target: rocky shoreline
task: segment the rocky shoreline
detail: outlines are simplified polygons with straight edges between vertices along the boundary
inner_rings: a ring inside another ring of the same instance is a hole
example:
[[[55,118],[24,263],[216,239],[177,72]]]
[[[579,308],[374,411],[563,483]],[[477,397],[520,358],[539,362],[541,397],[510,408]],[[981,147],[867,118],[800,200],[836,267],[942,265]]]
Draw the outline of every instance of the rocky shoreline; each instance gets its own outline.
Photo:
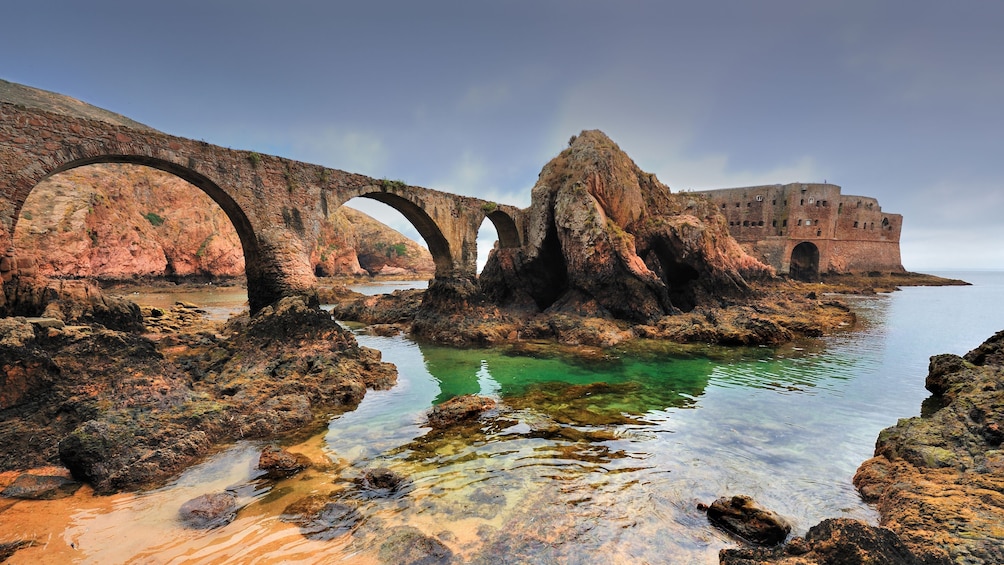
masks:
[[[963,357],[950,354],[932,356],[925,387],[934,394],[924,403],[921,416],[902,419],[894,426],[883,430],[876,441],[875,456],[861,464],[853,480],[863,499],[876,505],[881,516],[879,528],[848,519],[827,520],[810,529],[805,538],[795,538],[780,547],[728,549],[721,552],[720,561],[723,565],[775,564],[780,565],[893,563],[907,565],[990,565],[1004,562],[1004,453],[1001,448],[1004,437],[1004,331],[999,332]]]
[[[243,438],[280,438],[325,425],[331,415],[353,409],[369,389],[389,389],[396,381],[395,366],[380,361],[380,352],[358,346],[354,338],[313,301],[300,297],[287,298],[251,317],[236,317],[223,326],[206,322],[194,306],[179,303],[174,309],[142,312],[135,304],[103,296],[92,285],[70,285],[80,292],[74,298],[49,301],[41,318],[12,317],[0,319],[0,392],[0,471],[58,464],[67,467],[76,479],[90,483],[98,494],[156,486],[223,446]]]
[[[145,308],[104,296],[93,286],[78,280],[58,284],[62,299],[49,292],[43,318],[2,318],[0,346],[4,383],[0,400],[4,425],[0,434],[2,471],[57,464],[66,467],[75,479],[89,482],[99,494],[157,486],[212,452],[240,438],[291,438],[325,424],[332,414],[353,409],[368,389],[390,388],[397,378],[393,366],[379,361],[379,353],[362,347],[311,299],[290,297],[250,318],[246,314],[223,325],[206,321],[194,305],[178,304],[168,310]],[[1004,360],[1004,331],[964,357],[945,355],[933,357],[928,385],[936,397],[925,405],[925,417],[907,420],[880,435],[875,458],[863,464],[855,481],[865,498],[878,504],[883,528],[846,520],[828,520],[780,547],[722,550],[722,563],[944,563],[991,564],[1001,556],[1004,472],[1000,454]],[[932,277],[899,274],[835,278],[818,283],[781,282],[763,293],[787,293],[792,303],[823,304],[841,314],[826,323],[805,324],[796,336],[813,336],[853,328],[854,319],[831,293],[884,291],[904,283],[961,284]],[[590,323],[564,315],[546,321],[549,328],[574,328],[579,334],[540,334],[588,356],[610,325],[619,328],[618,342],[647,338],[646,331],[603,319]],[[353,303],[378,316],[399,317],[389,328],[398,331],[412,327],[407,316],[421,305],[422,291],[398,291],[392,296],[358,298]],[[771,313],[743,304],[738,312],[752,311],[766,318]],[[775,320],[771,323],[790,329],[793,323]],[[779,315],[792,316],[790,308],[782,308]],[[385,301],[401,311],[378,306]],[[723,327],[718,336],[734,331]]]

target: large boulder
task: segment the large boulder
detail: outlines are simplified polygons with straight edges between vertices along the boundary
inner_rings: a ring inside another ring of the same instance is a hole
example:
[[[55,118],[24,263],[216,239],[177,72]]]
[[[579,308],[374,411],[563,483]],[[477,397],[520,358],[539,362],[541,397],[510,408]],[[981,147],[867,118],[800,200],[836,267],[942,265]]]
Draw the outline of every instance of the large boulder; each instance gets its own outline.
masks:
[[[708,519],[714,524],[746,541],[759,545],[771,546],[779,544],[785,540],[791,530],[791,525],[777,514],[756,505],[752,498],[743,495],[728,497],[722,497],[713,502],[707,510]]]
[[[522,248],[493,250],[479,280],[483,291],[495,303],[518,309],[613,317],[646,324],[672,313],[690,310],[702,302],[724,297],[749,295],[748,280],[772,276],[772,270],[744,252],[730,236],[724,219],[710,202],[696,195],[674,195],[651,174],[644,172],[601,131],[583,131],[565,150],[544,167],[532,192],[532,202],[527,214],[527,240]]]

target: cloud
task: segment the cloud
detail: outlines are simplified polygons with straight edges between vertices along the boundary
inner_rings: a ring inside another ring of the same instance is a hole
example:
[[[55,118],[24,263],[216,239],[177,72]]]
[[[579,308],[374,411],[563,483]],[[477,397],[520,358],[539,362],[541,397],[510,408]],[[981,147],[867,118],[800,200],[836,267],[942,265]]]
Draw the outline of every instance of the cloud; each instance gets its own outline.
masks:
[[[391,155],[379,135],[371,132],[347,130],[327,127],[318,130],[304,129],[288,133],[291,139],[289,143],[290,157],[307,162],[320,164],[339,169],[381,178],[380,171],[386,169]]]

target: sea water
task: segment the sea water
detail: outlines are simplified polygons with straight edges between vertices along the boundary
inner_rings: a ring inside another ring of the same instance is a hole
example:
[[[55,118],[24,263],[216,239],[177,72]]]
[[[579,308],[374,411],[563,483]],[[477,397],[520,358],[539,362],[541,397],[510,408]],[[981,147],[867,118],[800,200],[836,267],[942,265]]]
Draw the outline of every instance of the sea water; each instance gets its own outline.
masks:
[[[738,543],[709,524],[697,505],[721,496],[747,494],[789,520],[798,535],[826,517],[849,517],[877,523],[875,509],[862,502],[850,481],[859,463],[871,456],[878,431],[902,418],[919,415],[929,356],[941,353],[963,354],[1004,327],[1004,272],[938,273],[974,283],[966,287],[906,287],[892,294],[844,298],[860,318],[856,330],[776,348],[724,348],[645,343],[614,350],[566,350],[533,343],[517,347],[457,349],[416,342],[404,336],[380,337],[356,329],[359,344],[380,350],[399,370],[398,384],[388,391],[370,391],[357,410],[333,418],[323,433],[289,449],[307,454],[323,466],[274,485],[249,487],[260,445],[245,442],[189,470],[169,486],[145,493],[93,498],[85,491],[66,501],[18,502],[0,514],[3,534],[10,536],[12,521],[20,519],[44,545],[17,552],[11,563],[377,563],[395,560],[389,541],[402,532],[429,537],[448,548],[459,563],[717,563],[718,550]],[[356,507],[362,519],[324,539],[310,539],[299,527],[281,520],[284,509],[306,496],[322,496]],[[228,488],[241,492],[242,509],[233,523],[211,531],[186,530],[177,521],[178,507],[191,497]],[[478,394],[498,399],[500,408],[478,426],[433,431],[424,423],[431,406],[460,394]],[[407,487],[391,497],[373,497],[352,486],[364,469],[389,468],[406,478]]]

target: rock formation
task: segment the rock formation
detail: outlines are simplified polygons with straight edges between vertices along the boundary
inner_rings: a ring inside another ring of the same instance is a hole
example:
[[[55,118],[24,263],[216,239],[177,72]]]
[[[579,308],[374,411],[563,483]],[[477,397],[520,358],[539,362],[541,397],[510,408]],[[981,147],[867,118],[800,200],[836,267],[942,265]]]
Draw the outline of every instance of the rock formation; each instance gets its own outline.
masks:
[[[528,217],[527,241],[522,249],[494,249],[481,275],[481,288],[491,301],[507,308],[616,318],[637,323],[650,323],[668,314],[693,310],[696,305],[749,294],[749,280],[772,276],[772,270],[743,252],[728,232],[728,227],[714,206],[701,196],[673,194],[651,174],[644,172],[601,131],[585,131],[571,141],[570,146],[544,167],[533,191]]]
[[[20,262],[35,262],[35,273],[45,276],[122,280],[137,277],[239,277],[244,275],[244,256],[239,239],[227,215],[205,193],[171,174],[138,165],[101,164],[78,168],[55,175],[38,185],[25,203],[13,238]],[[310,255],[317,276],[396,274],[431,276],[435,268],[428,250],[361,212],[343,207],[331,212]]]
[[[963,357],[947,354],[932,356],[926,386],[935,395],[925,403],[922,416],[900,420],[898,424],[881,432],[876,444],[875,457],[863,463],[853,479],[865,500],[878,504],[882,525],[898,533],[916,553],[954,563],[979,564],[1004,563],[1004,398],[1004,334],[1003,330]]]

